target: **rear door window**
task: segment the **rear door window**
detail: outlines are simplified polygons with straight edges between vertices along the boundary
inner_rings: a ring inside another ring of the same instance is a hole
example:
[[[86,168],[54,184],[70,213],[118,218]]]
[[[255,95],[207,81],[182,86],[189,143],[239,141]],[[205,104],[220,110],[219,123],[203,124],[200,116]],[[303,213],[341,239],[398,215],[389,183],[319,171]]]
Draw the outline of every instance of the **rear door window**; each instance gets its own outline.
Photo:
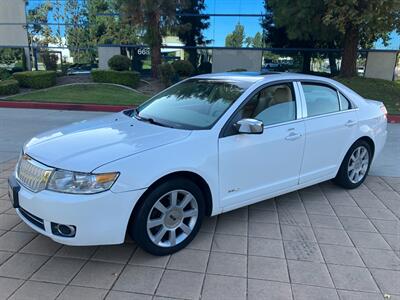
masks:
[[[302,86],[305,98],[307,109],[307,113],[308,117],[322,115],[340,111],[340,108],[338,94],[336,90],[330,87],[324,85],[312,83],[302,83]]]

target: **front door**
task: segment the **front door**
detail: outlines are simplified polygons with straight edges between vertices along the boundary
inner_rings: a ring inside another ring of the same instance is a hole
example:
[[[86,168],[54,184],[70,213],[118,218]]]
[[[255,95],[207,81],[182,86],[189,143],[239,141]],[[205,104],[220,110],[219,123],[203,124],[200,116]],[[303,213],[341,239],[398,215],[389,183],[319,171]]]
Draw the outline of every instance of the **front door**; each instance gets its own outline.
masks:
[[[226,210],[266,199],[271,194],[296,186],[298,182],[303,154],[305,137],[305,129],[303,121],[297,119],[298,96],[291,81],[267,86],[256,91],[245,104],[237,111],[228,128],[227,132],[219,140],[219,157],[220,197],[222,206]],[[239,134],[233,129],[233,124],[242,118],[252,118],[264,122],[264,132],[260,134]]]

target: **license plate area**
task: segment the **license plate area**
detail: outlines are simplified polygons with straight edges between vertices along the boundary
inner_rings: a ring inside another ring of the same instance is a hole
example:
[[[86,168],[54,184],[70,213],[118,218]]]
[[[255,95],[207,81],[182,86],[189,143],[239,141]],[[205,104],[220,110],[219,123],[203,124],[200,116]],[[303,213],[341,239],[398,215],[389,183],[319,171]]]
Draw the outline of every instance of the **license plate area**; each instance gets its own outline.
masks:
[[[19,196],[18,194],[20,190],[20,186],[15,177],[14,176],[10,176],[8,180],[8,194],[13,207],[16,208],[20,207],[19,206]]]

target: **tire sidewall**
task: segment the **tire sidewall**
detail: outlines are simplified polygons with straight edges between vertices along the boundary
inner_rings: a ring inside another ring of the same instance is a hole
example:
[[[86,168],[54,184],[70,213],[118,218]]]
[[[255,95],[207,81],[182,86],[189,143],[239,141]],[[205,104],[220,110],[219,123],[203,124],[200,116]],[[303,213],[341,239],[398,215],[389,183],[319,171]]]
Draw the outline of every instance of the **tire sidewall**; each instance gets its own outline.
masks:
[[[133,217],[129,226],[129,231],[133,239],[146,251],[154,255],[158,255],[158,256],[171,254],[180,250],[185,247],[191,242],[198,232],[200,228],[205,212],[205,204],[204,196],[200,188],[196,184],[189,180],[182,178],[175,178],[162,183],[153,189],[150,193],[146,195],[144,201],[141,206]],[[148,235],[147,228],[147,222],[148,216],[153,206],[160,197],[173,190],[177,190],[177,189],[189,191],[195,198],[198,206],[198,217],[195,225],[189,236],[183,241],[173,247],[161,247],[154,244]]]

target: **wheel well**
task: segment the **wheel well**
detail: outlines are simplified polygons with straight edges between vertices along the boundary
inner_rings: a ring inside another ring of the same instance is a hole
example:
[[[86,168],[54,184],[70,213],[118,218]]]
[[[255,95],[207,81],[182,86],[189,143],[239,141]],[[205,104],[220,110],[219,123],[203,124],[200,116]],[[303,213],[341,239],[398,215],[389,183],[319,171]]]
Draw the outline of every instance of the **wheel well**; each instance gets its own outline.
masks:
[[[373,159],[374,156],[375,148],[375,145],[373,141],[370,137],[366,136],[364,136],[360,138],[355,142],[362,140],[368,143],[371,148],[371,153],[372,151],[371,155]]]
[[[205,180],[199,175],[195,173],[186,171],[177,172],[171,173],[162,177],[156,181],[152,184],[150,186],[140,198],[136,204],[132,212],[131,217],[136,215],[137,210],[139,209],[141,205],[145,200],[148,194],[158,186],[162,183],[174,178],[180,177],[188,179],[192,181],[197,184],[203,193],[205,201],[205,213],[207,216],[211,216],[212,210],[212,195],[209,186]]]

